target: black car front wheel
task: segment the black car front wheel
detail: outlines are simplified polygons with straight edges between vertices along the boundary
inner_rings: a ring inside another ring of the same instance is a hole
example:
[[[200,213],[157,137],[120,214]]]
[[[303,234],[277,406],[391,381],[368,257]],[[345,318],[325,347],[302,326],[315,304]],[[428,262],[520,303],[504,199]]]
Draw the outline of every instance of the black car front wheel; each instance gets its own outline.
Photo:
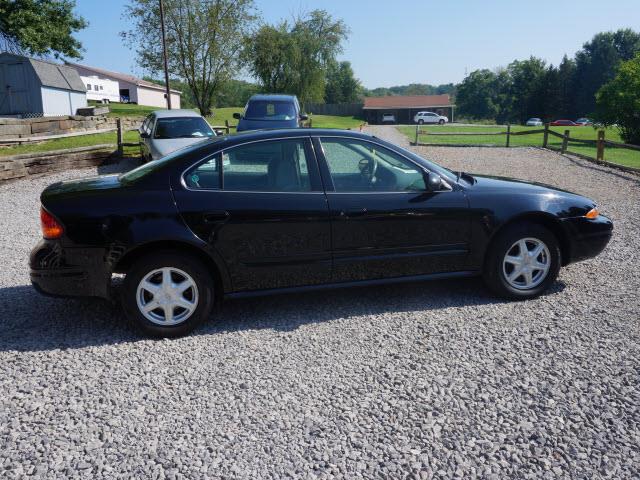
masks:
[[[159,337],[176,337],[188,334],[210,315],[214,299],[214,288],[212,276],[196,259],[188,255],[166,251],[143,257],[135,263],[125,277],[122,295],[122,304],[128,318],[146,334]]]
[[[520,223],[508,227],[498,235],[491,246],[487,255],[483,277],[489,288],[501,296],[514,299],[525,299],[535,297],[541,294],[556,280],[561,265],[561,254],[557,239],[553,233],[541,225],[533,223]]]

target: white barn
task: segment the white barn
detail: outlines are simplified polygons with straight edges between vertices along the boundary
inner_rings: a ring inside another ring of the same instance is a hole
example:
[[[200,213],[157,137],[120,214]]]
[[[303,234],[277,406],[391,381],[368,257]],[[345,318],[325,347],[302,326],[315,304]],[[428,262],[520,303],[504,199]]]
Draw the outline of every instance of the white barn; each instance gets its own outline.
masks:
[[[0,115],[20,116],[24,117],[35,116],[52,116],[75,115],[78,108],[87,107],[86,89],[77,71],[67,66],[4,52],[0,54]]]
[[[86,87],[87,99],[97,101],[104,103],[116,102],[120,102],[119,83],[115,81],[106,79],[101,79],[96,75],[91,76],[81,76],[81,78]]]
[[[162,108],[166,108],[165,88],[160,85],[140,79],[135,76],[77,64],[67,63],[67,65],[76,69],[81,76],[96,76],[100,79],[104,79],[118,82],[121,101],[127,101],[131,103],[136,103],[140,105]],[[177,90],[171,89],[171,97],[172,109],[180,109],[180,104],[181,92]]]

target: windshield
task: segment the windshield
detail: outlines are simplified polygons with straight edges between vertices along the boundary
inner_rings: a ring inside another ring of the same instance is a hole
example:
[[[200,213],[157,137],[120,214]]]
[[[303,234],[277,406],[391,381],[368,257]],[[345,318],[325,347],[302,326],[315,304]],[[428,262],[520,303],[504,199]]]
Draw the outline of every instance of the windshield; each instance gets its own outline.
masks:
[[[119,175],[119,180],[124,183],[132,183],[158,170],[164,166],[170,163],[174,160],[182,156],[200,148],[205,144],[209,144],[209,142],[198,142],[198,143],[184,147],[156,160],[144,164],[134,169]],[[210,142],[218,142],[224,140],[226,136],[220,136],[211,139]]]
[[[163,118],[159,119],[156,125],[153,139],[199,138],[210,137],[216,135],[207,123],[202,117],[176,117],[174,118]]]
[[[296,111],[293,102],[287,101],[253,100],[247,104],[244,118],[248,120],[291,120],[296,118]]]

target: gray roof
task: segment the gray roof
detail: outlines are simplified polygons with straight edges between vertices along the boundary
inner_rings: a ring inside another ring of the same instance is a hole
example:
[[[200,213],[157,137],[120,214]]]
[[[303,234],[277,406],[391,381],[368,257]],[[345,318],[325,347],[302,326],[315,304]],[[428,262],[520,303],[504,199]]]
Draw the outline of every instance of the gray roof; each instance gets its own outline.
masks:
[[[43,86],[81,92],[86,93],[86,88],[78,73],[74,68],[64,65],[57,64],[45,61],[28,58],[29,61],[33,67]]]
[[[184,109],[174,109],[170,110],[157,110],[152,113],[158,118],[165,118],[186,117],[200,117],[200,114],[192,110]]]
[[[86,88],[78,73],[74,68],[64,65],[42,60],[35,59],[7,52],[0,52],[0,60],[8,58],[12,61],[16,60],[20,62],[28,62],[32,67],[41,84],[44,86],[86,93]]]

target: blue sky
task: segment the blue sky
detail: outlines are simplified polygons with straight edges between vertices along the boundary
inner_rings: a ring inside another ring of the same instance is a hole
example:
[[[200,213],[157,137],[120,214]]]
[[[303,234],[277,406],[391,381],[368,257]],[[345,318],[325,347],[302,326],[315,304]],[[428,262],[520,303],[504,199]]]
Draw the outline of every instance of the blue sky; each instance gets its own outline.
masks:
[[[565,52],[570,56],[597,32],[627,27],[640,31],[640,0],[537,0],[530,2],[499,0],[410,0],[255,0],[264,21],[273,23],[299,12],[322,8],[346,22],[351,27],[351,34],[345,45],[341,58],[351,61],[356,75],[367,88],[414,83],[436,84],[462,81],[466,72],[479,68],[503,66],[515,59],[522,59],[534,55],[557,65]],[[144,73],[135,65],[135,54],[123,44],[118,34],[129,26],[122,14],[127,0],[77,0],[77,11],[89,21],[89,27],[77,35],[85,47],[83,64],[140,75]]]

